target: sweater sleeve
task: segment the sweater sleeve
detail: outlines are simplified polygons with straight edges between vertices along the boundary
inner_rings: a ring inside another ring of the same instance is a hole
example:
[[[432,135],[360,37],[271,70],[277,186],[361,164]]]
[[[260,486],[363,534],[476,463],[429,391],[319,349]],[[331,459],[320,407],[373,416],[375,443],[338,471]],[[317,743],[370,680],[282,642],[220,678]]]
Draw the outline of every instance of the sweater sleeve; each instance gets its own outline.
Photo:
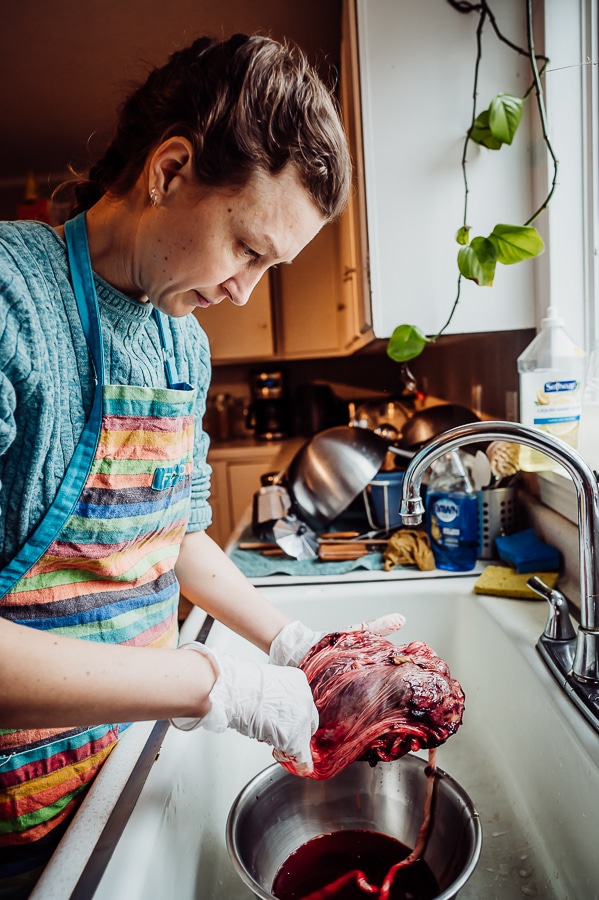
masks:
[[[16,403],[16,398],[14,387],[2,371],[0,371],[0,457],[4,454],[14,439],[16,434],[16,428],[14,415]],[[2,486],[0,483],[0,491]]]
[[[93,383],[82,329],[69,319],[71,288],[65,273],[64,249],[49,226],[30,222],[26,223],[0,223],[0,433],[0,567],[8,563],[33,532],[54,500],[85,423],[93,395]]]
[[[4,455],[14,440],[16,435],[15,411],[16,407],[16,394],[11,375],[13,371],[18,341],[18,328],[16,328],[12,311],[14,288],[12,275],[5,270],[4,260],[0,255],[0,458]]]

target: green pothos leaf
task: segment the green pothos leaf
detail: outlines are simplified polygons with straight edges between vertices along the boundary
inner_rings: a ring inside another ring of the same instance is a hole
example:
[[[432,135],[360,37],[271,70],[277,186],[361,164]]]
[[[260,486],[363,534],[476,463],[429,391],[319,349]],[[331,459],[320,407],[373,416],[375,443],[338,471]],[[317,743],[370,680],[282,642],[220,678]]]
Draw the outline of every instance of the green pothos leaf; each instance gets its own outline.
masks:
[[[488,123],[492,136],[502,143],[511,144],[521,119],[523,111],[523,102],[521,98],[501,92],[492,100],[488,112]]]
[[[458,244],[462,245],[466,245],[469,243],[469,239],[470,227],[465,225],[460,228],[456,234],[456,240]]]
[[[492,101],[488,109],[481,112],[475,120],[468,134],[471,140],[493,150],[499,150],[503,144],[511,144],[521,120],[523,111],[523,99],[506,93],[500,93]]]
[[[544,251],[544,243],[537,229],[532,226],[518,226],[503,224],[497,224],[488,239],[494,246],[498,261],[503,264],[508,265],[537,256]]]
[[[475,282],[480,286],[491,286],[493,283],[497,259],[497,255],[494,245],[489,239],[482,237],[475,237],[468,246],[462,247],[458,253],[458,266],[461,273],[464,277]]]
[[[476,143],[485,146],[489,149],[496,150],[500,149],[503,142],[493,135],[489,123],[489,110],[485,110],[477,117],[469,132],[470,139]]]
[[[387,355],[393,360],[397,362],[406,362],[420,355],[429,340],[417,326],[404,324],[396,327],[388,341],[387,350]]]

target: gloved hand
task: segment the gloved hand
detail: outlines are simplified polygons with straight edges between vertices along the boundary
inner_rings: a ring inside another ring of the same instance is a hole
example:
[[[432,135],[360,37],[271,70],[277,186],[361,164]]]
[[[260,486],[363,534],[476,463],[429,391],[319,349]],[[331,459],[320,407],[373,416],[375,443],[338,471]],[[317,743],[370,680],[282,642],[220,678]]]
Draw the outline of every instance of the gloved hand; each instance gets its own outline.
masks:
[[[298,761],[298,774],[306,774],[312,770],[310,740],[318,726],[318,715],[306,677],[302,671],[242,660],[225,654],[218,654],[197,641],[183,645],[180,649],[191,649],[211,657],[219,673],[209,696],[211,708],[203,718],[171,718],[172,725],[182,730],[191,730],[200,726],[219,733],[230,727],[249,737],[262,741]]]
[[[296,620],[289,623],[280,631],[271,643],[269,658],[269,664],[280,666],[298,666],[311,648],[328,633],[324,631],[314,632],[301,622]],[[384,636],[402,628],[405,623],[405,617],[398,613],[391,613],[374,620],[348,627],[345,631],[369,631]]]

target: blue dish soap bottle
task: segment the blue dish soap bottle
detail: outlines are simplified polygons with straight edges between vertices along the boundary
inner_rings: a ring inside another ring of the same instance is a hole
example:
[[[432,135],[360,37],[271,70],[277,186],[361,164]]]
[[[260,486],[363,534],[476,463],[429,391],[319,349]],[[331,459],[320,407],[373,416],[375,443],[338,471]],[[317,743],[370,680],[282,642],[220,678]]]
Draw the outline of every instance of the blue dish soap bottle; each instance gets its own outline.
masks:
[[[426,501],[426,527],[437,568],[452,571],[468,571],[474,568],[477,559],[479,539],[479,506],[477,496],[459,451],[453,450],[432,463],[432,472],[429,478]]]

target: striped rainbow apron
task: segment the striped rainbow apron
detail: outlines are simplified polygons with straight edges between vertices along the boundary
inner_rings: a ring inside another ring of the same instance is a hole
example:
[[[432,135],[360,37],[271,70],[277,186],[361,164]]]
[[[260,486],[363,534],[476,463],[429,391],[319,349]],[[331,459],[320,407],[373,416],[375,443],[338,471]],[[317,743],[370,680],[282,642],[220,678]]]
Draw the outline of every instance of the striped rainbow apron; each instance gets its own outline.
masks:
[[[96,374],[96,389],[92,412],[55,501],[26,545],[0,574],[0,614],[20,624],[84,640],[152,647],[175,646],[177,638],[178,585],[174,571],[188,516],[192,466],[194,392],[190,385],[177,382],[168,324],[165,328],[159,311],[154,311],[162,342],[169,389],[104,384],[101,327],[88,249],[84,215],[64,225],[73,287]],[[65,729],[0,730],[0,898],[22,896],[23,885],[34,883],[126,724],[113,724]]]

